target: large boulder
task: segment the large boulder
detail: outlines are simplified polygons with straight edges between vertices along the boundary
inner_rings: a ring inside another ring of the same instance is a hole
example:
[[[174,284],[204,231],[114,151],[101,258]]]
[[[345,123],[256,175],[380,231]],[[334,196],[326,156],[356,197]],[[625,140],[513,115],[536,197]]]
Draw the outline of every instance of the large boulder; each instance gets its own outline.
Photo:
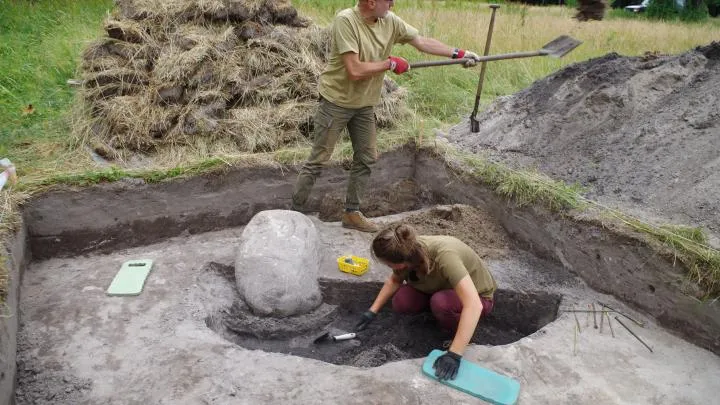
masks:
[[[286,317],[307,313],[318,307],[322,301],[321,291],[317,280],[319,269],[319,236],[314,224],[304,215],[295,211],[279,210],[266,210],[255,215],[244,229],[236,258],[235,267],[236,281],[240,296],[247,304],[255,315],[263,316]]]

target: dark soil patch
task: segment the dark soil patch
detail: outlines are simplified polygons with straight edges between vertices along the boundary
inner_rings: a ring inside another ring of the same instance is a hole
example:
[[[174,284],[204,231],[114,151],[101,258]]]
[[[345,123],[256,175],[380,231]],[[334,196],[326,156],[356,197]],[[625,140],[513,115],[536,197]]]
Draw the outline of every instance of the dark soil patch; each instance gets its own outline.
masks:
[[[441,331],[430,311],[414,315],[401,315],[392,313],[389,303],[375,321],[365,330],[358,333],[357,338],[348,341],[313,344],[313,340],[327,330],[333,335],[351,332],[361,313],[366,310],[383,284],[376,282],[363,283],[320,279],[325,305],[335,307],[335,312],[319,311],[325,322],[316,323],[306,315],[304,321],[313,325],[314,331],[304,327],[278,332],[278,328],[272,325],[274,338],[262,338],[264,331],[242,329],[242,323],[249,318],[243,304],[237,302],[231,307],[210,316],[206,319],[207,326],[226,339],[244,348],[289,354],[316,359],[335,364],[362,367],[375,367],[390,361],[424,357],[433,349],[443,348],[443,344],[453,336]],[[559,296],[542,292],[531,292],[523,293],[501,290],[496,293],[496,305],[492,314],[480,321],[471,343],[489,345],[502,345],[511,343],[533,333],[556,318],[560,300]],[[232,267],[215,263],[207,269],[220,272],[229,282],[235,283]]]

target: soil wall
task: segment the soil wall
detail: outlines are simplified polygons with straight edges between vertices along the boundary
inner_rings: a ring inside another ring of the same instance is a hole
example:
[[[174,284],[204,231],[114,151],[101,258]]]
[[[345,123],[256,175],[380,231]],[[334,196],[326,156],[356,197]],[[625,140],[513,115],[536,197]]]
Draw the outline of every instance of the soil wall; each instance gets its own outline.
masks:
[[[183,180],[151,184],[139,184],[120,181],[112,184],[104,184],[81,190],[71,189],[49,192],[34,199],[27,205],[24,214],[28,227],[33,258],[40,260],[53,257],[70,256],[91,252],[105,252],[152,243],[187,232],[193,234],[245,225],[257,212],[268,209],[289,209],[296,171],[279,167],[236,168],[221,174],[211,174]],[[388,198],[387,192],[398,179],[413,178],[413,150],[406,148],[385,155],[375,166],[369,183],[366,205],[384,205],[376,200]],[[334,166],[326,169],[315,185],[308,209],[340,213],[349,174],[340,166]],[[397,209],[405,211],[408,201],[396,201]],[[410,201],[410,206],[414,205],[415,195],[404,194]],[[390,206],[387,213],[400,213]]]
[[[16,371],[17,333],[19,325],[18,308],[20,283],[22,274],[29,260],[29,255],[26,248],[27,238],[25,226],[23,225],[8,246],[8,256],[4,258],[8,272],[8,290],[0,321],[0,405],[9,405],[13,403]]]
[[[720,355],[720,305],[703,303],[682,293],[680,288],[686,274],[683,268],[662,257],[644,243],[632,237],[620,234],[591,221],[578,221],[551,213],[539,207],[517,207],[479,183],[463,181],[443,163],[426,154],[420,154],[417,159],[415,179],[426,199],[447,203],[460,203],[478,206],[487,210],[500,220],[507,232],[517,241],[537,255],[555,260],[581,277],[594,289],[614,296],[657,319],[660,324],[691,342]]]

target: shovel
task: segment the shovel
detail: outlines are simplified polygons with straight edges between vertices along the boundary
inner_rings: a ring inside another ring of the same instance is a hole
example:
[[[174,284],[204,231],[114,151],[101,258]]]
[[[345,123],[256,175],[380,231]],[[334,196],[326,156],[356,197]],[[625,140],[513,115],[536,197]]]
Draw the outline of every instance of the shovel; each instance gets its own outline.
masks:
[[[566,35],[563,35],[544,45],[540,50],[534,51],[520,52],[482,56],[474,61],[481,62],[501,60],[542,56],[550,56],[556,58],[560,58],[579,46],[582,42]],[[432,61],[415,62],[410,64],[410,69],[429,67],[450,65],[459,64],[464,64],[471,60],[470,58],[455,59]]]

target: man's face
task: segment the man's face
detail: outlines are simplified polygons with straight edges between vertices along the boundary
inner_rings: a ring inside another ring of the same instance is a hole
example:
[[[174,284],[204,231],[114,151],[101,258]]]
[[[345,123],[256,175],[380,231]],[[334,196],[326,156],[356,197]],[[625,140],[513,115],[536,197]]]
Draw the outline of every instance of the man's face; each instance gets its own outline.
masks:
[[[387,14],[390,9],[394,6],[394,0],[372,0],[375,4],[374,11],[374,15],[378,18],[384,18]]]

